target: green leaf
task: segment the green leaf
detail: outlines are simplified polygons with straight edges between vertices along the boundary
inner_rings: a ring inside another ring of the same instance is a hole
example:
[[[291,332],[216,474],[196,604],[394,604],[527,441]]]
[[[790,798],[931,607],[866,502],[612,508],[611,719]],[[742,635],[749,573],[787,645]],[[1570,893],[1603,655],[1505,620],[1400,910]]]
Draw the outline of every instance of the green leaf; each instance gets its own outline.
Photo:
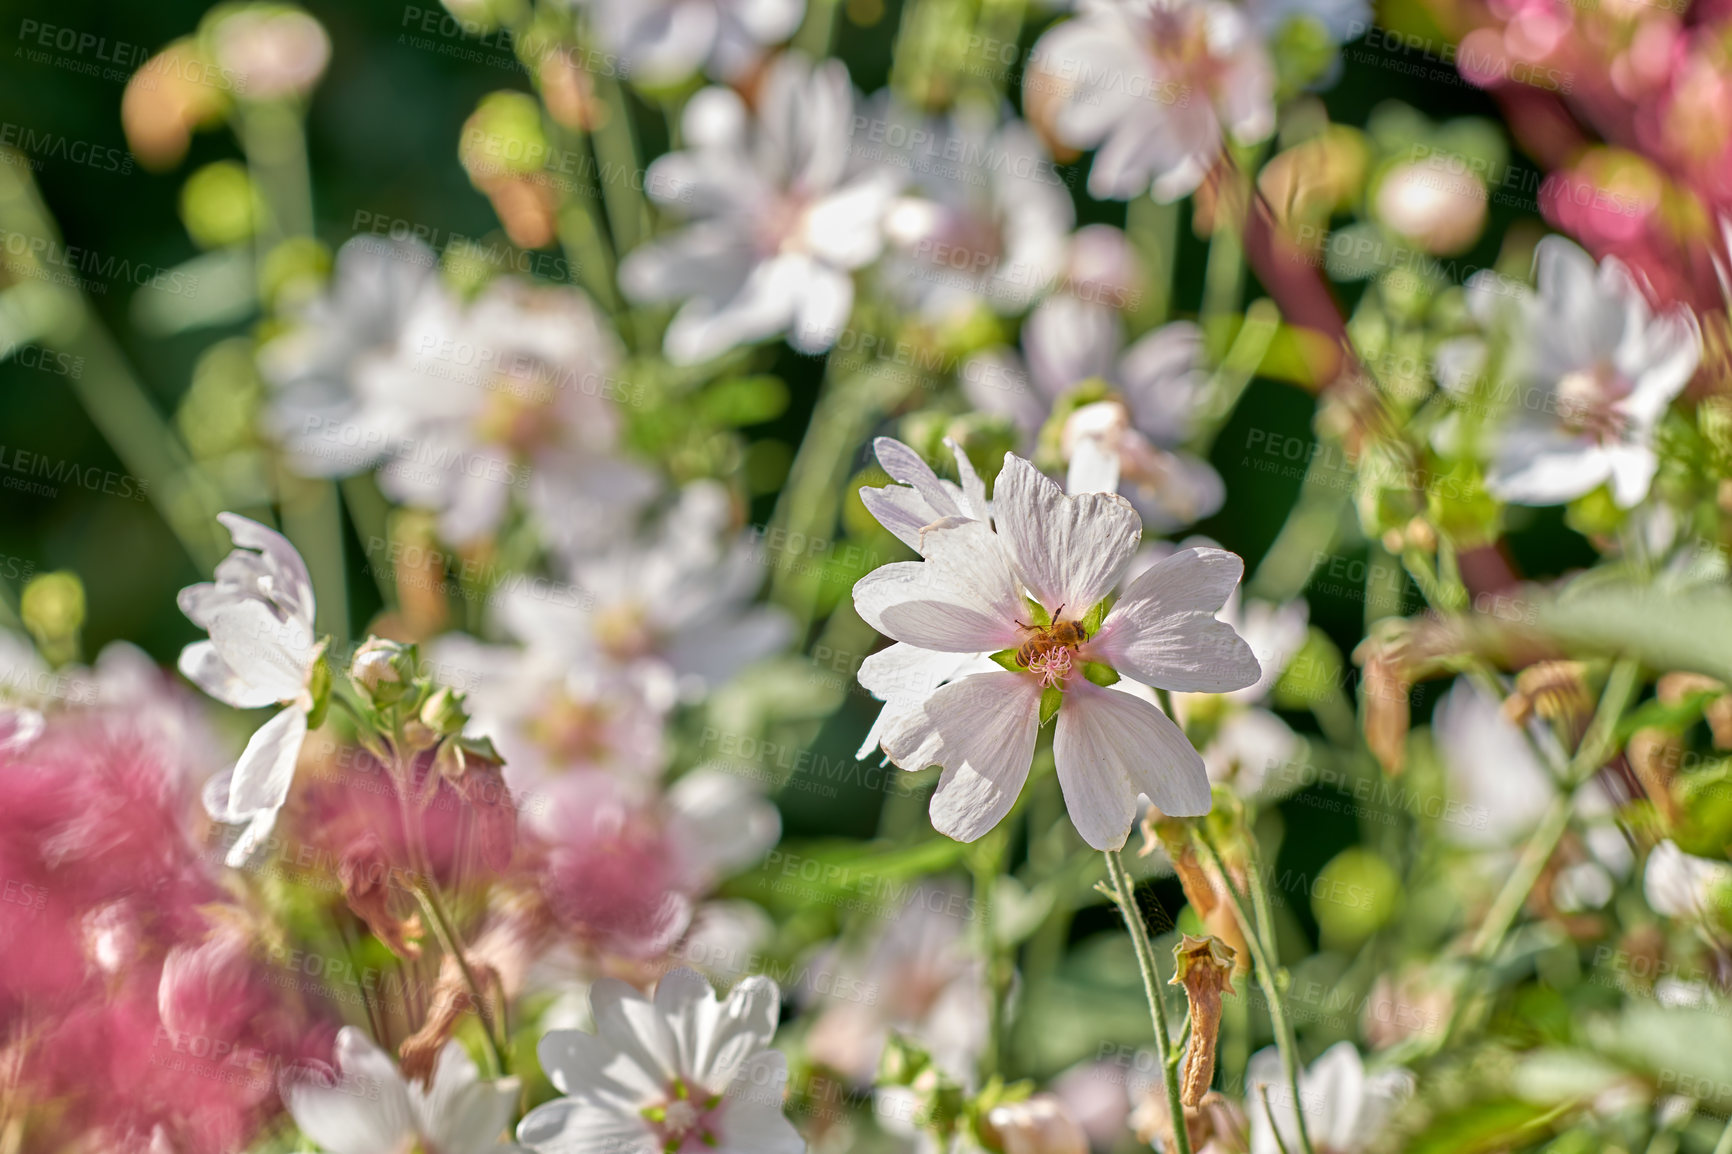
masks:
[[[1092,637],[1098,632],[1109,608],[1110,599],[1103,599],[1091,608],[1081,623],[1087,636]]]
[[[1063,697],[1062,690],[1056,687],[1050,687],[1043,690],[1040,707],[1040,725],[1044,726],[1055,717],[1062,703]]]
[[[1104,687],[1113,685],[1121,679],[1117,671],[1110,666],[1100,662],[1084,662],[1083,667],[1084,676],[1092,683]]]

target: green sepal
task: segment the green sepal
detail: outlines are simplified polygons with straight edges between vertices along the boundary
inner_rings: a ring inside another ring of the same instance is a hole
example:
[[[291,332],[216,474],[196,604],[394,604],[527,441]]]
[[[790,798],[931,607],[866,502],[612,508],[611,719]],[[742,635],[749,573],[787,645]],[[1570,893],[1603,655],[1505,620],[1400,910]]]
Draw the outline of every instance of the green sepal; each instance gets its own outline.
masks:
[[[1041,697],[1039,725],[1044,726],[1056,716],[1063,699],[1063,691],[1056,686],[1044,689]]]
[[[1082,667],[1084,675],[1088,681],[1099,686],[1106,687],[1117,683],[1121,678],[1115,669],[1109,665],[1097,662],[1085,662]]]
[[[1050,627],[1052,620],[1051,614],[1042,605],[1030,598],[1025,598],[1025,602],[1029,607],[1031,615],[1030,625],[1037,628],[1044,629]]]
[[[328,709],[331,694],[332,678],[329,664],[322,652],[328,643],[328,639],[320,643],[321,654],[314,662],[309,676],[308,687],[312,702],[312,706],[308,713],[307,726],[309,731],[318,729],[322,724]]]
[[[990,655],[990,659],[1006,669],[1015,672],[1020,672],[1024,669],[1017,661],[1016,655],[1017,650],[1006,649]]]
[[[1092,607],[1082,620],[1081,624],[1086,635],[1092,638],[1100,629],[1109,608],[1109,599],[1104,599]]]

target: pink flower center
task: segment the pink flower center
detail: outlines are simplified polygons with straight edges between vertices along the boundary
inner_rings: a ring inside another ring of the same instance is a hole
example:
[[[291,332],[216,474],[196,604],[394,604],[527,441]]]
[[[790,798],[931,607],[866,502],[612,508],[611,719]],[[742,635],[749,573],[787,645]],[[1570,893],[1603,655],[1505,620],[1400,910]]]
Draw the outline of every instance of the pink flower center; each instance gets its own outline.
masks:
[[[1633,385],[1610,364],[1603,363],[1590,369],[1580,370],[1566,375],[1558,383],[1556,391],[1559,418],[1570,431],[1587,434],[1602,443],[1619,439],[1627,423],[1627,417],[1615,406],[1631,394]]]
[[[1077,664],[1077,648],[1088,639],[1081,623],[1074,621],[1058,620],[1043,628],[1029,627],[1027,638],[1016,654],[1017,663],[1039,677],[1043,688],[1061,687],[1070,676]]]
[[[667,1088],[664,1100],[659,1104],[645,1108],[642,1113],[661,1146],[663,1154],[691,1154],[718,1146],[721,1098],[720,1094],[711,1094],[677,1077]]]

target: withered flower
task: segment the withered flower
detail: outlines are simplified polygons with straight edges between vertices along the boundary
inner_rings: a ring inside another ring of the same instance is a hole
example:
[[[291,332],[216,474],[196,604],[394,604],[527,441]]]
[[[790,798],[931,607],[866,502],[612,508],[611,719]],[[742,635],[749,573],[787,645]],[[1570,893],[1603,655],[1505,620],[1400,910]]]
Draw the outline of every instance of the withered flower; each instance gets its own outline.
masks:
[[[1514,724],[1523,726],[1534,715],[1546,720],[1574,725],[1591,715],[1594,703],[1589,689],[1585,664],[1577,661],[1558,660],[1537,662],[1516,675],[1514,690],[1504,702],[1504,716]]]
[[[479,1002],[471,993],[456,955],[448,954],[442,959],[440,971],[422,1027],[403,1042],[399,1050],[400,1067],[405,1076],[429,1086],[441,1052],[464,1013],[474,1011],[490,1030],[495,1016],[494,1006]],[[483,991],[498,991],[501,980],[489,965],[472,956],[466,959],[470,972]]]
[[[401,919],[391,912],[391,864],[378,837],[370,833],[350,847],[340,858],[338,871],[345,899],[350,908],[393,953],[400,957],[413,959],[420,956],[419,939],[423,932],[419,916],[413,913]]]
[[[1195,1108],[1201,1104],[1211,1085],[1214,1069],[1223,993],[1232,993],[1235,950],[1213,936],[1197,937],[1186,934],[1174,949],[1176,972],[1169,984],[1183,987],[1190,1008],[1191,1030],[1184,1055],[1181,1100],[1186,1107]]]
[[[1698,674],[1685,672],[1670,672],[1660,677],[1656,685],[1657,697],[1663,705],[1672,706],[1681,704],[1692,694],[1711,693],[1716,695],[1705,703],[1704,714],[1711,731],[1714,748],[1722,750],[1732,749],[1732,695],[1725,684],[1713,678]]]

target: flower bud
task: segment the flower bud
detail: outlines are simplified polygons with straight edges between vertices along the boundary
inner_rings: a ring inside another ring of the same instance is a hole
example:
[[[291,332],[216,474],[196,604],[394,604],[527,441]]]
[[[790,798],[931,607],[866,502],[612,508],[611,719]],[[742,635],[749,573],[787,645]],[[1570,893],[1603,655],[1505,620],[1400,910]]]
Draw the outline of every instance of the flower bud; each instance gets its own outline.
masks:
[[[1007,1154],[1087,1154],[1089,1145],[1086,1134],[1057,1097],[1042,1092],[1022,1101],[1002,1104],[991,1109],[986,1116],[987,1135]]]
[[[371,636],[356,651],[352,660],[349,673],[351,680],[370,696],[378,696],[381,686],[399,686],[413,675],[411,648],[398,642]]]
[[[1221,1012],[1222,993],[1233,993],[1232,980],[1235,951],[1215,937],[1194,937],[1186,933],[1174,950],[1177,971],[1169,983],[1183,987],[1190,1008],[1191,1028],[1184,1056],[1181,1100],[1184,1106],[1194,1108],[1200,1105],[1212,1082]]]
[[[465,707],[465,695],[442,685],[430,695],[420,710],[419,719],[432,733],[440,737],[454,736],[461,733],[468,719]]]
[[[1593,708],[1593,701],[1588,689],[1586,668],[1580,661],[1547,661],[1533,664],[1517,675],[1514,689],[1503,705],[1504,716],[1514,724],[1523,725],[1535,714],[1548,721],[1573,722],[1585,720]]]

